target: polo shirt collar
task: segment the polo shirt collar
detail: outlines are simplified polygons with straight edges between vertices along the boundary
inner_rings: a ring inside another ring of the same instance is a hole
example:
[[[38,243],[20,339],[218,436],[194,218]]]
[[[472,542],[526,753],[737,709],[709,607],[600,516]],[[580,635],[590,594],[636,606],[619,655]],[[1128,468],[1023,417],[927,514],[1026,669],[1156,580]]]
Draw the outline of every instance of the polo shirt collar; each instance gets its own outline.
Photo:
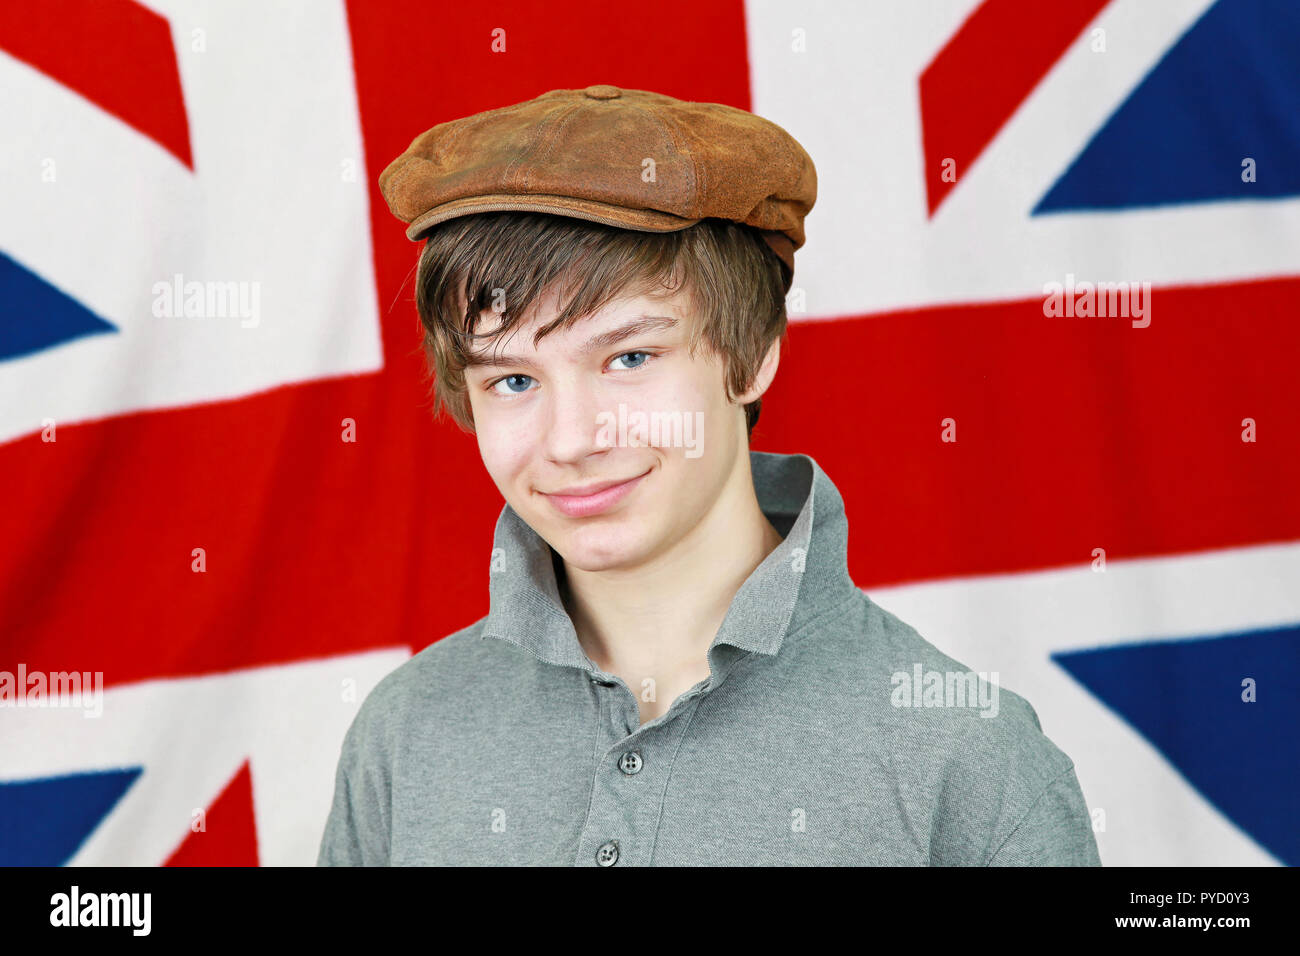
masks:
[[[724,643],[744,651],[775,656],[787,636],[859,592],[847,570],[847,520],[841,495],[820,466],[808,455],[749,451],[758,506],[785,538],[742,583],[709,650]],[[574,627],[560,596],[550,546],[506,503],[496,525],[490,570],[490,608],[481,636],[500,638],[529,651],[545,662],[590,671],[594,668],[579,644]]]

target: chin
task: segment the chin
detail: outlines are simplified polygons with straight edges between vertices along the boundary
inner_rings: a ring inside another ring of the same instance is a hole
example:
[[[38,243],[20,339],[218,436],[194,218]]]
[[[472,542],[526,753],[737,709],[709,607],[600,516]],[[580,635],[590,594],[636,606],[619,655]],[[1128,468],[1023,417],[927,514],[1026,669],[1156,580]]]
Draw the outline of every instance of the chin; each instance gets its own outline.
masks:
[[[646,551],[636,529],[618,521],[605,521],[561,530],[550,544],[570,566],[589,572],[608,570],[628,565],[639,560]]]

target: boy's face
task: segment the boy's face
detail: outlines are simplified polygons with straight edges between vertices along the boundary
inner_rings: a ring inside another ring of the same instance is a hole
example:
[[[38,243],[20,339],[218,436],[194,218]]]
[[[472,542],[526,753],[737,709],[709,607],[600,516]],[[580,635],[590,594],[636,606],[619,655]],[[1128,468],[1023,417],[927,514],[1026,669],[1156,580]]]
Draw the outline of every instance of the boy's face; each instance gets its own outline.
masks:
[[[776,345],[752,389],[732,404],[725,397],[722,360],[704,342],[692,357],[686,347],[696,318],[684,292],[668,298],[632,297],[616,300],[567,329],[557,328],[533,346],[532,333],[555,318],[561,303],[550,293],[504,341],[479,340],[475,356],[501,364],[471,365],[465,372],[479,448],[486,468],[508,504],[572,566],[589,571],[633,568],[666,552],[702,521],[731,481],[735,488],[738,456],[748,455],[743,404],[762,394],[775,371]],[[480,317],[475,332],[491,332],[500,321],[489,311]]]

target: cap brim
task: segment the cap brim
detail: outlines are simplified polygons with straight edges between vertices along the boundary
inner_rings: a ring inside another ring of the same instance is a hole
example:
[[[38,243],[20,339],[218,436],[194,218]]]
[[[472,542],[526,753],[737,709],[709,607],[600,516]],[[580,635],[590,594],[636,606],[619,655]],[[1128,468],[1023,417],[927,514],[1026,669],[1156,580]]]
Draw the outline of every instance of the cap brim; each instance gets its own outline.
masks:
[[[537,212],[566,216],[616,227],[651,232],[672,232],[698,224],[699,219],[689,219],[655,210],[628,208],[594,201],[554,195],[532,194],[491,194],[451,201],[433,208],[411,221],[406,230],[407,239],[415,240],[430,227],[450,219],[470,214],[503,211]]]

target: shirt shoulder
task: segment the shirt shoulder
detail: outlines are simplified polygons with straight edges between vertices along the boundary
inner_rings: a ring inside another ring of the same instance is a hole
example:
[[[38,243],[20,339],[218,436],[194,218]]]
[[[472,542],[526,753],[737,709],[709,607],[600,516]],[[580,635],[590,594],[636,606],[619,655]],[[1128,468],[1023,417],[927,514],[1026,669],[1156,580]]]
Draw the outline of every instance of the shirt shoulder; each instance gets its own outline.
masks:
[[[382,678],[371,690],[358,710],[351,733],[366,740],[379,756],[391,756],[393,746],[411,743],[411,734],[438,733],[440,725],[464,726],[467,720],[491,720],[491,715],[515,711],[521,692],[528,692],[520,683],[536,677],[532,656],[512,643],[484,635],[487,616],[428,645]]]
[[[980,673],[938,649],[911,626],[863,594],[814,626],[814,635],[796,635],[801,657],[809,653],[825,655],[826,660],[812,662],[820,674],[840,674],[838,693],[853,704],[856,732],[871,738],[871,756],[889,766],[896,791],[889,798],[909,803],[920,832],[928,832],[931,862],[939,865],[1070,864],[1099,865],[1091,822],[1071,758],[1044,733],[1038,716],[1028,699],[1000,685],[996,673]]]
[[[383,677],[364,698],[344,736],[336,772],[334,796],[317,859],[318,865],[388,865],[393,857],[390,842],[394,789],[394,769],[403,754],[419,743],[419,735],[436,733],[445,723],[440,717],[463,705],[466,687],[499,688],[491,674],[503,667],[503,652],[496,641],[481,641],[483,618],[429,645]]]

